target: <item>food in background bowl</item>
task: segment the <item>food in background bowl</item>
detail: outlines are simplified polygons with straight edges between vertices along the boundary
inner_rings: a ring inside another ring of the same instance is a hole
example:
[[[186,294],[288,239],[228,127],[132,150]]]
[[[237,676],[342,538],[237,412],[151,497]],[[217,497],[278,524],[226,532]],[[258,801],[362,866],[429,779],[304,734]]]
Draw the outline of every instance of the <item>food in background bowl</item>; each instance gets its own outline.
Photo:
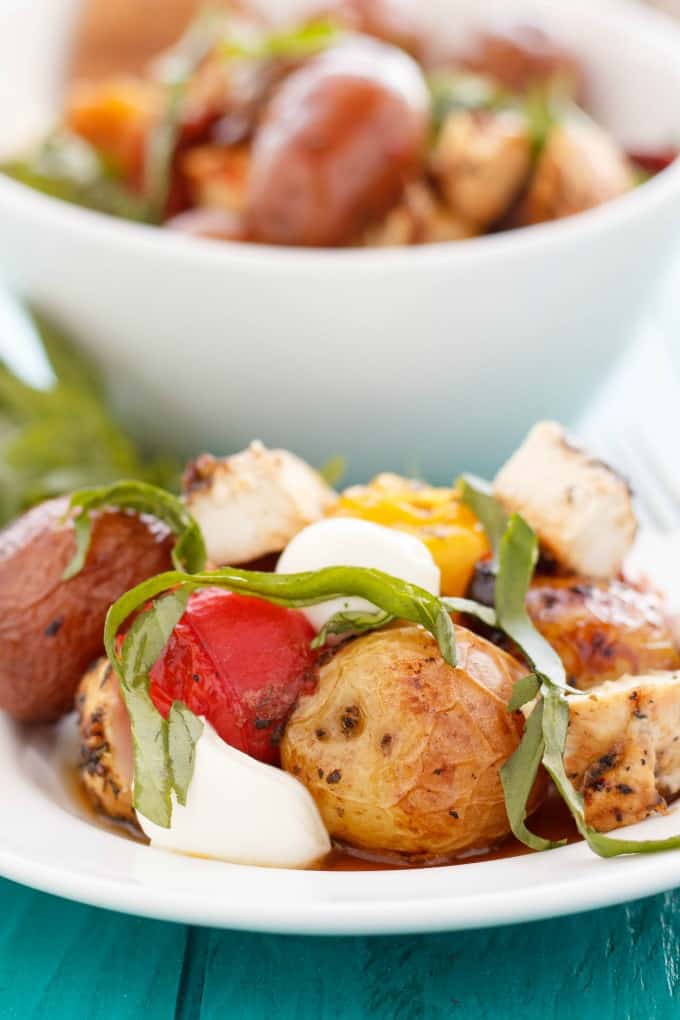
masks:
[[[118,77],[77,85],[67,98],[61,124],[30,158],[8,165],[5,171],[33,186],[92,208],[214,238],[293,246],[393,246],[451,241],[562,218],[591,208],[632,190],[642,173],[613,137],[584,111],[587,73],[578,56],[533,25],[521,25],[474,35],[456,56],[439,54],[424,28],[416,40],[386,3],[363,11],[360,5],[338,5],[329,19],[273,29],[242,15],[203,15],[145,79]],[[644,175],[650,174],[654,159],[647,155]],[[409,20],[419,23],[415,4]]]
[[[290,454],[257,446],[229,459],[205,462],[199,491],[196,464],[188,469],[183,499],[141,482],[125,482],[72,494],[66,517],[35,509],[0,535],[0,569],[10,577],[19,570],[29,578],[32,604],[48,599],[50,625],[7,606],[8,625],[0,630],[0,702],[16,719],[39,722],[68,710],[76,693],[81,745],[79,771],[86,794],[101,814],[132,827],[157,847],[240,863],[297,867],[333,866],[329,851],[405,867],[455,862],[493,850],[549,849],[577,833],[601,856],[676,848],[680,838],[639,843],[607,836],[608,831],[666,810],[679,787],[680,659],[662,596],[626,580],[623,565],[636,531],[629,489],[610,468],[581,451],[554,422],[537,425],[491,487],[466,476],[447,492],[388,476],[337,496],[322,478]],[[137,527],[136,550],[154,517],[162,537],[156,557],[139,556],[122,595],[121,549],[101,539],[107,521],[116,520],[120,544]],[[566,807],[547,835],[540,807],[560,797]],[[248,562],[257,532],[273,559],[267,570]],[[466,563],[477,542],[471,570],[450,570],[457,547]],[[223,563],[220,519],[230,536],[231,566]],[[89,591],[92,603],[88,634],[80,630]],[[443,519],[441,542],[429,543],[436,517]],[[37,560],[55,563],[56,573],[41,577]],[[85,662],[99,654],[101,659],[81,676]],[[32,541],[17,541],[31,528]]]

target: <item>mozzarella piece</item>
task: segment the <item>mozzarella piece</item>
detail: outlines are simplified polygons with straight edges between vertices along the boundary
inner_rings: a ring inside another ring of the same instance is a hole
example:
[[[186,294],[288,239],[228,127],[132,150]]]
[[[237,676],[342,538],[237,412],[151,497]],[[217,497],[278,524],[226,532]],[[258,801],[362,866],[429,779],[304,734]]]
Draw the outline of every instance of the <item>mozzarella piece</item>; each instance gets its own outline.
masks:
[[[500,471],[494,482],[494,494],[508,512],[519,512],[533,528],[543,548],[562,565],[576,572],[598,579],[611,578],[619,572],[635,537],[637,526],[630,490],[625,480],[606,464],[590,456],[575,445],[560,424],[545,421],[534,426],[521,446]]]
[[[276,573],[294,573],[315,570],[331,566],[348,566],[373,568],[414,584],[434,594],[440,594],[440,572],[431,554],[423,542],[414,536],[367,521],[348,517],[325,519],[307,527],[290,542],[279,559]],[[330,600],[302,610],[315,628],[319,631],[335,613],[346,611],[374,612],[377,607],[363,598],[350,597]]]
[[[269,450],[256,440],[246,450],[221,460],[205,453],[187,467],[183,482],[186,505],[200,526],[205,538],[209,560],[217,565],[244,563],[281,550],[294,535],[307,525],[319,519],[336,502],[337,496],[318,473],[304,461],[285,450]]]
[[[162,828],[138,813],[138,821],[154,847],[242,864],[275,867],[303,868],[321,859],[330,849],[330,840],[315,803],[307,789],[291,775],[272,766],[261,763],[224,742],[206,721],[196,747],[194,774],[188,792],[186,806],[179,805],[174,795],[171,828]]]

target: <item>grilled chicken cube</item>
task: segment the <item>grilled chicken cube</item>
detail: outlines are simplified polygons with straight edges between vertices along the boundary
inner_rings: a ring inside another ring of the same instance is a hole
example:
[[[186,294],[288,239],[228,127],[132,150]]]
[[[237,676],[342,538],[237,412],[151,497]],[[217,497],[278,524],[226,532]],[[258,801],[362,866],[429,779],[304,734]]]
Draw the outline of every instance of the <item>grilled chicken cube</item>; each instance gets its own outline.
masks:
[[[590,580],[578,577],[552,577],[538,576],[533,581],[527,596],[527,609],[535,625],[560,656],[571,684],[583,690],[627,674],[636,675],[656,670],[680,669],[680,657],[662,598],[653,590],[644,591],[617,580],[607,582]]]
[[[390,211],[382,221],[368,228],[364,235],[363,242],[367,247],[382,247],[455,241],[471,237],[479,232],[478,228],[454,212],[434,194],[431,188],[421,182],[414,182],[406,188],[402,201]]]
[[[186,505],[202,529],[210,562],[220,565],[247,563],[269,554],[280,552],[299,531],[322,517],[335,503],[337,496],[318,473],[300,458],[284,450],[268,450],[259,442],[253,442],[246,450],[221,460],[205,453],[188,465],[182,482]]]
[[[518,112],[477,110],[452,113],[447,117],[431,159],[431,169],[452,211],[464,221],[474,224],[480,229],[489,227],[504,216],[523,188],[529,176],[532,162],[532,143],[526,118]]]
[[[499,472],[494,483],[494,493],[507,511],[520,513],[535,531],[543,549],[566,569],[597,579],[608,579],[618,574],[636,535],[637,527],[630,489],[624,479],[605,463],[590,456],[576,445],[558,423],[545,421],[534,426],[521,446]]]
[[[633,171],[625,154],[606,131],[584,117],[566,121],[552,128],[540,156],[529,188],[517,217],[518,225],[531,225],[570,216],[590,209],[622,195],[631,190],[635,183]]]
[[[96,808],[113,819],[137,824],[132,802],[133,758],[129,718],[121,696],[117,678],[108,660],[102,658],[86,673],[81,681],[76,698],[80,735],[80,753],[79,770],[84,789]]]
[[[680,791],[680,672],[660,672],[606,682],[581,698],[575,695],[570,698],[570,720],[565,752],[565,769],[572,783],[583,793],[587,820],[596,830],[604,832],[642,820],[653,812],[665,812],[668,800]]]

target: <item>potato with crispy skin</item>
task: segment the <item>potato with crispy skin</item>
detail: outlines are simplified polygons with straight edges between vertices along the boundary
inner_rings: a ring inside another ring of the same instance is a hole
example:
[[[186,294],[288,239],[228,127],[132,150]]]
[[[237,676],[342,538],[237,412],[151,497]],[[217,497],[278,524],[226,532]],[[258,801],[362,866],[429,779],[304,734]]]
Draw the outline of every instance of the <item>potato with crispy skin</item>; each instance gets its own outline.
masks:
[[[68,498],[60,498],[40,504],[0,532],[0,707],[19,720],[33,722],[52,721],[71,709],[75,690],[84,671],[103,651],[103,627],[108,608],[123,593],[141,581],[171,567],[172,538],[167,528],[153,519],[114,510],[94,514],[90,548],[83,569],[67,582],[61,578],[75,552],[74,526],[67,520]]]
[[[558,653],[565,667],[570,683],[584,690],[608,680],[613,680],[626,674],[641,674],[656,670],[680,669],[680,658],[661,597],[655,591],[642,591],[620,581],[600,582],[572,576],[568,577],[536,577],[527,595],[527,609],[535,625]]]
[[[129,717],[120,693],[117,677],[109,661],[105,658],[98,661],[82,678],[76,697],[81,743],[78,767],[84,789],[97,810],[116,820],[136,823],[136,817],[132,804],[133,758]]]
[[[299,778],[312,793],[331,836],[366,851],[380,851],[427,860],[446,859],[468,849],[489,847],[510,832],[498,770],[518,746],[523,726],[522,714],[508,712],[507,703],[515,680],[527,672],[511,656],[466,629],[456,626],[458,665],[454,668],[445,663],[433,638],[419,627],[407,626],[372,633],[347,644],[320,670],[317,691],[301,700],[287,727],[281,747],[283,767]],[[538,787],[532,807],[541,794]]]

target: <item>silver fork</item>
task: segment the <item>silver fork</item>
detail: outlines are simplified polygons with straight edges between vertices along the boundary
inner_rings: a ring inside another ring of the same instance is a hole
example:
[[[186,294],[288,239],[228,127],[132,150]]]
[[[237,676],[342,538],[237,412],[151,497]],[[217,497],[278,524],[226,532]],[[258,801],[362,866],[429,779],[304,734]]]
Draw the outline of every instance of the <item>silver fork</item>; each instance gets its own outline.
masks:
[[[640,429],[630,426],[614,437],[610,437],[606,445],[605,456],[611,463],[629,482],[633,490],[638,516],[644,525],[659,532],[668,533],[680,530],[680,477],[666,462],[655,446]]]

